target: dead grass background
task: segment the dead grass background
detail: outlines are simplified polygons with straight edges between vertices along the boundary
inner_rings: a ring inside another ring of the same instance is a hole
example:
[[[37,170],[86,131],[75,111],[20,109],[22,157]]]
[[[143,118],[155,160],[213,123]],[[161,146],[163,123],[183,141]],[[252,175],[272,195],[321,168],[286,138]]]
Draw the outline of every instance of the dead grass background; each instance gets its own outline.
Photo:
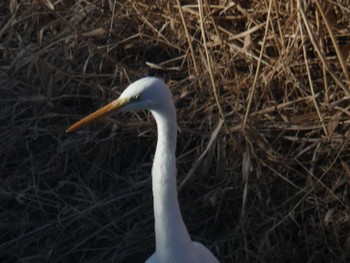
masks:
[[[173,92],[179,118],[178,165],[179,196],[184,219],[193,238],[206,244],[222,262],[349,262],[350,110],[349,52],[350,48],[350,1],[224,1],[190,1],[42,0],[10,0],[0,2],[0,97],[1,113],[0,156],[1,160],[0,195],[0,262],[143,262],[154,250],[153,218],[150,171],[156,138],[156,127],[148,112],[129,113],[98,123],[73,135],[64,134],[70,124],[115,98],[131,82],[145,75],[164,77]]]

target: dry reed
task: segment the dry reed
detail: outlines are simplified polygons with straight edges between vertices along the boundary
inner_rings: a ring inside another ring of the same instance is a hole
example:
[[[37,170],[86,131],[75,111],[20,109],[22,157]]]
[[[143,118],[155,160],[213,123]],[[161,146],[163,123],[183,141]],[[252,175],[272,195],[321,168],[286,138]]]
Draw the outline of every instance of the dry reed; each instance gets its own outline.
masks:
[[[203,1],[178,1],[18,0],[0,2],[0,156],[1,160],[0,195],[0,262],[142,262],[154,251],[154,237],[150,171],[156,138],[155,124],[148,112],[137,112],[106,119],[71,136],[64,133],[70,124],[115,98],[131,82],[145,75],[156,75],[165,79],[173,92],[179,118],[178,165],[179,196],[184,219],[193,238],[207,245],[222,262],[349,262],[350,125],[350,42],[349,1]]]

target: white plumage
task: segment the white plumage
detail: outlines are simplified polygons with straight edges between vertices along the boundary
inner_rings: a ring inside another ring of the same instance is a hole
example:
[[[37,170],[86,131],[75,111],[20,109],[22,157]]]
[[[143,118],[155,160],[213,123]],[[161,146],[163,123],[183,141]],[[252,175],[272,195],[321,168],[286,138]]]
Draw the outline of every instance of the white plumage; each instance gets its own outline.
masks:
[[[177,135],[177,130],[176,111],[173,102],[171,93],[167,86],[161,79],[153,77],[145,77],[129,85],[119,98],[106,106],[78,122],[69,128],[66,132],[71,132],[76,129],[89,123],[94,120],[110,114],[116,111],[127,111],[141,109],[149,109],[157,122],[158,138],[157,145],[152,170],[152,182],[154,206],[156,249],[152,256],[147,259],[146,263],[210,263],[219,262],[209,250],[203,245],[197,242],[192,242],[182,218],[177,197],[176,176],[176,159],[175,155]]]

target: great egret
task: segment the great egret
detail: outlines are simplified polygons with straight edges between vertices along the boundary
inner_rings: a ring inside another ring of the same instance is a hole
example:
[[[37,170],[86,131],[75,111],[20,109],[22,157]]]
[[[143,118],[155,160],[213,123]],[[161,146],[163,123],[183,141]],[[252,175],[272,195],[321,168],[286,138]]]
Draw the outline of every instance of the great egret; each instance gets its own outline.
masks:
[[[133,83],[126,88],[119,98],[97,111],[79,121],[66,130],[68,133],[88,124],[94,120],[101,118],[117,111],[125,111],[143,109],[149,109],[156,120],[158,133],[158,138],[152,170],[152,182],[155,226],[156,250],[146,261],[148,263],[192,263],[219,262],[215,257],[205,246],[200,243],[192,241],[182,218],[177,197],[176,176],[176,159],[175,154],[177,135],[177,128],[176,111],[172,99],[172,95],[168,87],[161,79],[154,77],[145,77]]]

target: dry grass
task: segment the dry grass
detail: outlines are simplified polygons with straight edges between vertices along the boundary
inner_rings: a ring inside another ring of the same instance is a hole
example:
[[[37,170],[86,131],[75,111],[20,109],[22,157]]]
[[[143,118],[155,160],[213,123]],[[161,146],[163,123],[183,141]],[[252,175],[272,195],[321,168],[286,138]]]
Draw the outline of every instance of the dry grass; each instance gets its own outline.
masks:
[[[350,262],[350,207],[350,87],[349,62],[350,42],[349,1],[210,1],[165,1],[156,4],[152,1],[48,0],[10,0],[0,2],[0,85],[1,127],[0,156],[1,160],[0,195],[0,262],[141,262],[151,254],[154,248],[153,220],[150,171],[156,138],[155,124],[147,112],[131,113],[93,125],[73,135],[66,135],[64,131],[70,124],[115,98],[132,81],[146,75],[156,75],[164,78],[172,89],[179,116],[178,177],[181,185],[180,200],[184,219],[193,238],[206,244],[222,262]],[[220,118],[224,121],[219,133],[215,135]]]

